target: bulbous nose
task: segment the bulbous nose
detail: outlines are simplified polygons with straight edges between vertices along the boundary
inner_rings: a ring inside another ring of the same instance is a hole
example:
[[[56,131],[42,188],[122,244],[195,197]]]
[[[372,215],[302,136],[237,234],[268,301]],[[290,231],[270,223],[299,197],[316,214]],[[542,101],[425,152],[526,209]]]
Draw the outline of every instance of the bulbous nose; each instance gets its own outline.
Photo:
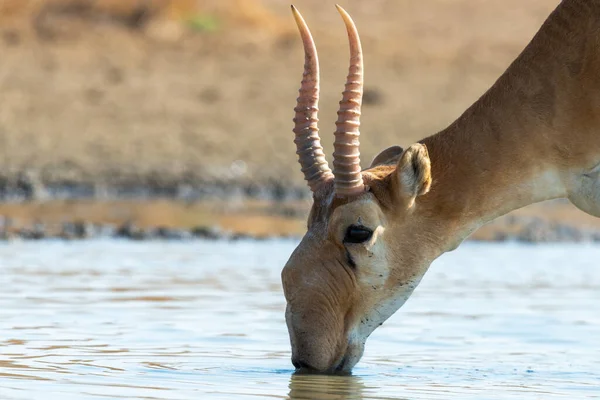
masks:
[[[323,332],[308,332],[292,327],[290,330],[291,335],[292,353],[292,363],[297,370],[302,370],[302,372],[315,372],[326,373],[332,370],[337,366],[337,362],[341,357],[341,353],[345,347],[344,344],[343,335],[336,334],[338,330],[326,330]]]

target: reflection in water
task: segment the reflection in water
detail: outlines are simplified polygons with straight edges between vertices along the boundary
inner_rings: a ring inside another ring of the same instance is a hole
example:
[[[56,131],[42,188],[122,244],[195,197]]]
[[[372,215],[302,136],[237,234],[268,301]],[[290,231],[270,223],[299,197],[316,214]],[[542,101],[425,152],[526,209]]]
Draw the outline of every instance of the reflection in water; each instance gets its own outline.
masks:
[[[280,398],[299,399],[444,399],[517,398],[521,399],[594,397],[598,394],[600,318],[596,310],[600,300],[600,247],[485,245],[467,245],[437,262],[404,308],[371,336],[364,357],[351,376],[294,375],[290,360],[290,347],[284,319],[285,306],[280,284],[280,270],[295,245],[292,241],[239,242],[137,243],[113,241],[77,242],[0,243],[0,400],[139,398],[189,400]]]
[[[305,374],[291,374],[289,385],[290,390],[288,396],[290,400],[311,399],[330,400],[363,399],[365,386],[361,378],[353,376],[336,376]]]

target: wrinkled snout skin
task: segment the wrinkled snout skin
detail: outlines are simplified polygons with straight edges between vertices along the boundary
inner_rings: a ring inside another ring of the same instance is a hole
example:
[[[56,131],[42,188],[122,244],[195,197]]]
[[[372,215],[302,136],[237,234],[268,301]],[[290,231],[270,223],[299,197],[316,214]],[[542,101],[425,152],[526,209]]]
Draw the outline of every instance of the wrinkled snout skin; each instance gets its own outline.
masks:
[[[287,302],[286,319],[292,347],[292,361],[295,367],[302,370],[311,370],[330,373],[339,372],[338,368],[343,367],[342,363],[348,350],[347,326],[355,291],[355,281],[342,264],[333,260],[324,260],[313,250],[318,247],[327,252],[328,245],[319,245],[319,240],[313,235],[307,234],[290,258],[283,271],[282,278]],[[338,249],[329,249],[329,253],[336,252]]]

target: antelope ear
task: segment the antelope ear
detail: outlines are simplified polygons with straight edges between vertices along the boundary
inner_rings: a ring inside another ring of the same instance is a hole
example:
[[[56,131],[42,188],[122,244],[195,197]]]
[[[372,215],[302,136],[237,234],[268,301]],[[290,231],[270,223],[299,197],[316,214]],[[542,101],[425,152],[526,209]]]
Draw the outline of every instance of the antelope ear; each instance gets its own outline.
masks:
[[[426,146],[422,144],[418,143],[412,145],[402,153],[395,172],[395,179],[398,195],[407,202],[407,206],[411,207],[414,203],[416,197],[425,194],[429,191],[432,181],[430,160]]]
[[[403,151],[402,147],[398,146],[391,146],[381,152],[374,158],[369,167],[372,168],[376,166],[381,165],[396,163],[399,157]]]

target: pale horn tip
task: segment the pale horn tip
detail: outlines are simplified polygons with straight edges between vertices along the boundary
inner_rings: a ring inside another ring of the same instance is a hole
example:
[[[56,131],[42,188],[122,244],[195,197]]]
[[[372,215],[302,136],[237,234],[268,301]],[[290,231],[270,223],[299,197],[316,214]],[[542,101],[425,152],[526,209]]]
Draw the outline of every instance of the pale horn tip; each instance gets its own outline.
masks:
[[[335,5],[343,20],[347,27],[349,26],[353,26],[354,24],[350,15],[345,9],[338,4]]]
[[[308,28],[302,16],[296,7],[292,4],[291,7],[291,11],[292,9],[293,16],[297,25],[301,30],[301,35],[303,35],[302,31],[307,30],[308,30]]]
[[[294,18],[297,20],[295,21],[301,20],[303,19],[298,9],[297,9],[292,3],[291,8]]]
[[[349,15],[345,10],[345,9],[338,4],[335,4],[335,6],[339,13],[343,15]]]

